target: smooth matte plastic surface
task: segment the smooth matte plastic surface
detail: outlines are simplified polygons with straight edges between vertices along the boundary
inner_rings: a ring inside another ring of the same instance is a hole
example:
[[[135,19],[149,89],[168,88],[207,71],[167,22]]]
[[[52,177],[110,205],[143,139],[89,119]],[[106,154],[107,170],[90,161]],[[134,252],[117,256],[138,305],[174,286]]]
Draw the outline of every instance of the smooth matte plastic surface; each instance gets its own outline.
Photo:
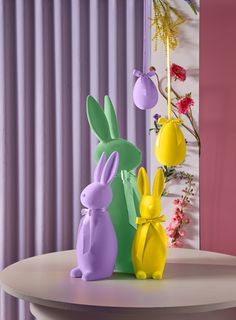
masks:
[[[151,77],[155,75],[155,71],[151,71],[147,73],[142,73],[141,71],[135,70],[133,72],[134,76],[138,77],[138,78],[135,83],[133,90],[133,99],[134,103],[139,109],[146,110],[153,108],[157,103],[158,99],[158,92],[156,86],[152,80]]]
[[[138,228],[134,238],[132,250],[132,259],[137,279],[142,279],[151,278],[159,280],[163,278],[162,277],[166,261],[167,236],[164,229],[160,223],[165,221],[165,217],[160,215],[162,209],[160,199],[164,189],[164,177],[163,170],[160,168],[157,170],[153,185],[153,189],[152,194],[150,194],[149,181],[146,171],[143,167],[139,169],[138,178],[138,186],[141,198],[140,205],[140,217],[137,217]]]
[[[87,96],[87,116],[91,129],[100,141],[95,148],[95,158],[97,162],[104,151],[107,157],[116,150],[119,154],[119,165],[117,174],[112,183],[112,188],[113,198],[109,208],[109,212],[116,232],[118,243],[118,254],[116,262],[116,271],[129,273],[133,273],[133,268],[131,258],[132,243],[136,228],[135,219],[139,209],[139,203],[136,177],[133,171],[141,162],[141,151],[134,145],[128,141],[120,138],[119,135],[119,129],[115,111],[109,96],[105,96],[104,101],[104,110],[92,96]]]
[[[109,185],[116,174],[119,162],[119,153],[114,151],[106,162],[106,158],[105,153],[103,153],[94,171],[94,182],[87,186],[81,193],[81,203],[88,209],[82,209],[78,232],[76,249],[77,255],[77,267],[72,269],[70,273],[71,277],[80,277],[84,280],[100,280],[111,276],[114,270],[117,253],[117,241],[116,236],[107,208],[112,199],[112,193],[110,185]]]
[[[162,126],[156,137],[155,152],[156,157],[159,162],[163,165],[168,166],[176,166],[180,164],[185,160],[186,152],[186,142],[183,134],[179,125],[183,122],[182,119],[178,118],[172,120],[168,120],[164,118],[160,118],[157,122],[162,125]]]

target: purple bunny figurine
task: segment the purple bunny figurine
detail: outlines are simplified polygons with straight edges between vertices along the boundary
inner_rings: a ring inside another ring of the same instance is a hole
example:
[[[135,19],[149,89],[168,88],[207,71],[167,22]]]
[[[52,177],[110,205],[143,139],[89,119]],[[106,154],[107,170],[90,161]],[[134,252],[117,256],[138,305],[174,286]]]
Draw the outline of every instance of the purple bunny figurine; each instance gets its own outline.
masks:
[[[76,250],[77,254],[77,260],[78,266],[71,270],[70,277],[82,277],[83,280],[100,280],[111,276],[114,270],[117,254],[117,240],[114,228],[109,215],[107,209],[112,200],[112,190],[110,185],[117,172],[119,161],[119,156],[118,152],[113,152],[107,161],[105,153],[103,153],[94,171],[94,182],[90,184],[82,191],[80,199],[82,204],[89,209],[82,209],[81,214],[81,218],[78,231]]]

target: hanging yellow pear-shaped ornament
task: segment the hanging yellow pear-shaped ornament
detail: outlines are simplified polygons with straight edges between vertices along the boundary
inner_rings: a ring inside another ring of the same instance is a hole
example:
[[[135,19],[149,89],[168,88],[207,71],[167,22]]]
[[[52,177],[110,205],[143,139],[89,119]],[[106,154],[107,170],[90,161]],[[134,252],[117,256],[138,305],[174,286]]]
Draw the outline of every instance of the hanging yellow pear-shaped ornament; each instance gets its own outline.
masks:
[[[179,126],[183,121],[179,118],[168,120],[164,118],[160,118],[157,122],[162,125],[162,126],[158,134],[156,139],[155,150],[155,154],[157,159],[162,165],[169,166],[176,166],[183,162],[185,158],[186,152],[186,144],[184,136]]]
[[[171,89],[170,72],[170,50],[169,37],[167,33],[166,49],[167,55],[167,82],[168,104],[168,119],[162,118],[158,119],[158,124],[163,125],[157,135],[155,147],[155,154],[157,159],[162,165],[169,166],[177,166],[185,160],[186,152],[186,142],[183,134],[181,130],[180,125],[184,122],[179,118],[172,119]]]

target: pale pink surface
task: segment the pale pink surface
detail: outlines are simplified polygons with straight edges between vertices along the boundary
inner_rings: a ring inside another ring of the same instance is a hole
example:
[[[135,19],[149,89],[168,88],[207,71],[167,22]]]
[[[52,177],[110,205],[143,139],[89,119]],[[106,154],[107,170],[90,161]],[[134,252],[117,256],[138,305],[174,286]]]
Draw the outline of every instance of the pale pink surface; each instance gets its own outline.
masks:
[[[236,234],[235,230],[236,214],[235,206],[236,194],[236,97],[235,73],[236,75],[236,43],[233,37],[236,27],[236,2],[233,0],[210,0],[206,1],[201,1],[200,10],[200,84],[200,129],[202,145],[202,150],[200,162],[200,209],[201,231],[201,249],[222,252],[236,255]]]

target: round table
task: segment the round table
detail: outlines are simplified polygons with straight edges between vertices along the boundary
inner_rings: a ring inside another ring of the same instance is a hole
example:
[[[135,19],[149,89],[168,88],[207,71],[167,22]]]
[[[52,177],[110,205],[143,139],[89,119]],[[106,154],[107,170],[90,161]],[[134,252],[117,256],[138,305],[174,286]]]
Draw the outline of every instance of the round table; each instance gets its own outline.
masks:
[[[29,302],[32,314],[39,320],[75,320],[82,319],[123,320],[156,319],[169,320],[228,319],[236,319],[236,257],[204,251],[185,249],[169,249],[166,267],[163,280],[136,280],[133,275],[115,273],[110,279],[100,281],[88,282],[78,279],[70,278],[69,272],[76,264],[75,250],[51,253],[26,259],[9,266],[0,273],[0,284],[4,291],[11,295]]]

